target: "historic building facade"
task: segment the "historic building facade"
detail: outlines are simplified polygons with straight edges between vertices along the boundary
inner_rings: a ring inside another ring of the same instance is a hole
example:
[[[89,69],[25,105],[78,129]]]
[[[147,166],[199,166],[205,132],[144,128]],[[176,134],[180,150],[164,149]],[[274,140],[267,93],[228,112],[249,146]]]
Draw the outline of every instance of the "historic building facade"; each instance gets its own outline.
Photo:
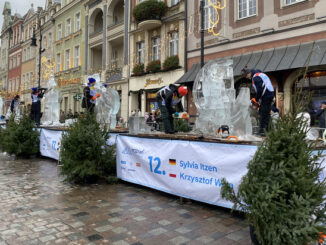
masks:
[[[9,41],[8,60],[9,60],[8,65],[8,72],[7,95],[7,99],[6,104],[9,105],[12,99],[17,95],[21,95],[21,77],[22,55],[21,41],[22,39],[22,28],[23,18],[19,14],[15,14],[12,21],[11,28],[11,32]]]
[[[12,22],[11,10],[11,6],[9,2],[5,2],[4,4],[3,13],[3,26],[2,24],[0,39],[1,39],[0,54],[0,95],[3,100],[4,103],[7,97],[7,92],[8,70],[8,55],[9,43],[11,28],[10,26]],[[6,113],[6,108],[7,107],[3,106],[3,110],[0,112],[1,114],[2,115]]]
[[[38,18],[37,13],[32,6],[24,16],[24,21],[22,27],[22,41],[21,45],[22,51],[22,55],[21,78],[21,100],[24,104],[24,111],[30,111],[31,103],[31,87],[37,87],[38,85],[37,79],[38,79],[36,72],[35,74],[36,66],[36,61],[37,55],[36,48],[31,45],[31,40],[36,31],[39,27],[38,22]]]
[[[177,81],[184,73],[185,59],[184,61],[185,49],[185,1],[181,0],[169,0],[164,2],[167,10],[163,17],[153,19],[150,13],[144,11],[145,18],[139,19],[131,15],[130,24],[130,53],[129,57],[130,71],[131,76],[129,80],[129,114],[133,111],[140,110],[143,116],[145,112],[150,112],[157,107],[155,102],[157,91],[161,88]],[[145,10],[147,2],[138,0],[131,0],[131,12],[133,12],[136,6],[142,4]],[[167,67],[167,64],[174,64],[174,66]]]
[[[84,76],[85,72],[82,63],[85,53],[85,0],[75,0],[73,1],[62,1],[60,10],[57,11],[53,16],[55,21],[54,36],[53,52],[55,63],[55,76],[58,86],[59,86],[62,99],[60,107],[63,112],[68,113],[70,109],[73,113],[82,111],[81,104],[82,93],[84,84]]]
[[[107,83],[109,87],[113,88],[119,92],[121,103],[120,110],[118,113],[118,117],[127,118],[128,114],[128,79],[129,75],[128,56],[129,52],[128,48],[129,12],[129,0],[106,0],[98,1],[90,0],[86,2],[86,15],[85,20],[88,28],[86,29],[87,35],[85,36],[86,50],[85,59],[86,77],[95,73],[99,73],[101,76],[102,83]]]
[[[271,78],[276,91],[276,105],[284,112],[291,111],[291,101],[294,83],[300,80],[299,85],[313,92],[312,111],[320,107],[320,102],[326,99],[326,65],[326,17],[325,13],[326,2],[321,0],[240,0],[220,1],[221,5],[212,6],[208,0],[204,0],[205,30],[205,61],[226,57],[233,58],[236,87],[245,82],[239,77],[241,70],[245,67],[259,69],[268,74]],[[200,69],[200,0],[188,1],[187,10],[187,63],[188,76],[181,81],[191,84],[195,78],[194,74]],[[306,67],[308,67],[308,75],[303,84],[301,80]],[[211,34],[208,30],[214,31],[218,36]]]

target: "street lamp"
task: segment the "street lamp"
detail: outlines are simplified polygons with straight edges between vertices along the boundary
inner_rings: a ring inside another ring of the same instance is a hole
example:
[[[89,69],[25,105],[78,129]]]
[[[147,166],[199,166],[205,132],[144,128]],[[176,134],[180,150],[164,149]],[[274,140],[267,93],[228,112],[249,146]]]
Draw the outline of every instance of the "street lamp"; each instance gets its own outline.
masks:
[[[38,22],[40,32],[39,47],[39,62],[38,79],[38,89],[40,89],[41,85],[40,87],[41,73],[41,56],[44,51],[45,53],[45,49],[42,49],[42,34],[41,27]],[[31,39],[31,46],[36,47],[37,47],[37,41],[36,36],[34,31],[33,34],[33,35]]]
[[[200,3],[200,15],[201,19],[200,23],[201,27],[200,34],[201,32],[201,46],[200,50],[201,50],[200,54],[201,62],[201,69],[204,65],[204,31],[205,33],[204,27],[205,29],[204,24],[204,12],[205,4],[204,0],[201,0]]]

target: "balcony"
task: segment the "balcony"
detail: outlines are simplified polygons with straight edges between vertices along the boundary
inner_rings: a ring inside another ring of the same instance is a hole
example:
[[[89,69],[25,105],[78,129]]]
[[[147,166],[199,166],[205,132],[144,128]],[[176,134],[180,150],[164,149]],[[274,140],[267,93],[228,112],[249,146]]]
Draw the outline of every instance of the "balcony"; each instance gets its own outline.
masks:
[[[102,42],[103,36],[103,32],[102,30],[98,30],[94,32],[89,35],[89,43],[91,44],[99,42]]]
[[[135,19],[138,23],[138,28],[144,30],[148,30],[156,28],[162,25],[161,19],[166,13],[168,9],[168,8],[165,2],[158,1],[154,0],[149,0],[143,2],[139,4],[134,8],[133,15]]]
[[[108,36],[109,40],[112,40],[123,35],[124,33],[124,20],[120,20],[119,22],[109,25],[107,29],[108,29],[107,34],[107,38]]]
[[[138,24],[138,28],[145,31],[146,30],[150,30],[160,27],[162,25],[162,21],[160,20],[146,20],[144,21],[143,21]]]

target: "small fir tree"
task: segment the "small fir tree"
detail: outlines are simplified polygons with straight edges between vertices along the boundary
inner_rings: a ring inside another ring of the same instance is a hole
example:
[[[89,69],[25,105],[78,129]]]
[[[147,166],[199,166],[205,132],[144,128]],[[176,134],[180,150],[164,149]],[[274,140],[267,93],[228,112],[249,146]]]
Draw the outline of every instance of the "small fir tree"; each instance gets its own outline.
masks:
[[[301,92],[296,92],[294,101],[295,107],[293,112],[285,115],[277,121],[276,127],[268,132],[265,140],[259,147],[253,158],[248,165],[248,173],[243,177],[237,195],[229,183],[223,178],[221,191],[222,197],[234,203],[234,207],[246,211],[249,223],[253,226],[258,241],[261,245],[306,244],[317,240],[320,231],[324,229],[322,225],[325,221],[325,203],[326,185],[322,173],[323,169],[321,165],[321,151],[316,152],[316,144],[305,140],[306,134],[308,129],[305,120],[297,114],[304,109],[303,101],[308,99]]]
[[[87,113],[84,117],[78,118],[77,122],[73,124],[62,138],[61,153],[62,173],[66,178],[67,181],[78,183],[86,183],[95,182],[99,179],[104,179],[110,182],[115,181],[116,169],[115,154],[115,148],[107,146],[106,142],[109,138],[109,133],[106,128],[102,129],[94,116]]]
[[[176,131],[181,132],[189,132],[190,130],[190,128],[188,122],[184,119],[179,118],[175,118],[174,121],[174,127]]]
[[[1,143],[3,151],[4,151],[10,154],[14,154],[17,156],[27,157],[33,155],[38,154],[40,145],[39,137],[39,133],[37,129],[34,125],[34,123],[26,113],[20,120],[19,122],[14,122],[14,116],[11,117],[5,129],[1,131]]]

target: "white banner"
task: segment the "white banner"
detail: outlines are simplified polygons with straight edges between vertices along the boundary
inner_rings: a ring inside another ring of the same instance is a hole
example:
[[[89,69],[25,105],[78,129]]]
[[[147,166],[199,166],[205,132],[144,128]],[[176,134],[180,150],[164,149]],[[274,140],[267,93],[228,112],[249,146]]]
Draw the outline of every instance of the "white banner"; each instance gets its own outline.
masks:
[[[220,194],[221,184],[221,179],[226,178],[233,186],[236,192],[243,176],[247,173],[247,163],[251,160],[257,149],[257,146],[226,144],[187,141],[141,138],[126,136],[119,136],[117,142],[117,174],[119,178],[126,181],[142,185],[176,195],[211,204],[231,208],[233,204],[221,198]]]
[[[65,131],[60,131],[50,130],[42,128],[41,131],[39,128],[40,134],[40,152],[42,156],[45,156],[54,159],[59,160],[60,158],[60,149],[62,137],[62,133]],[[117,133],[110,133],[110,137],[107,142],[107,145],[111,146],[117,143],[116,142],[116,141],[119,134]]]
[[[43,128],[40,132],[40,152],[42,156],[45,156],[54,159],[59,160],[60,158],[60,149],[63,131],[59,131],[44,129]]]

